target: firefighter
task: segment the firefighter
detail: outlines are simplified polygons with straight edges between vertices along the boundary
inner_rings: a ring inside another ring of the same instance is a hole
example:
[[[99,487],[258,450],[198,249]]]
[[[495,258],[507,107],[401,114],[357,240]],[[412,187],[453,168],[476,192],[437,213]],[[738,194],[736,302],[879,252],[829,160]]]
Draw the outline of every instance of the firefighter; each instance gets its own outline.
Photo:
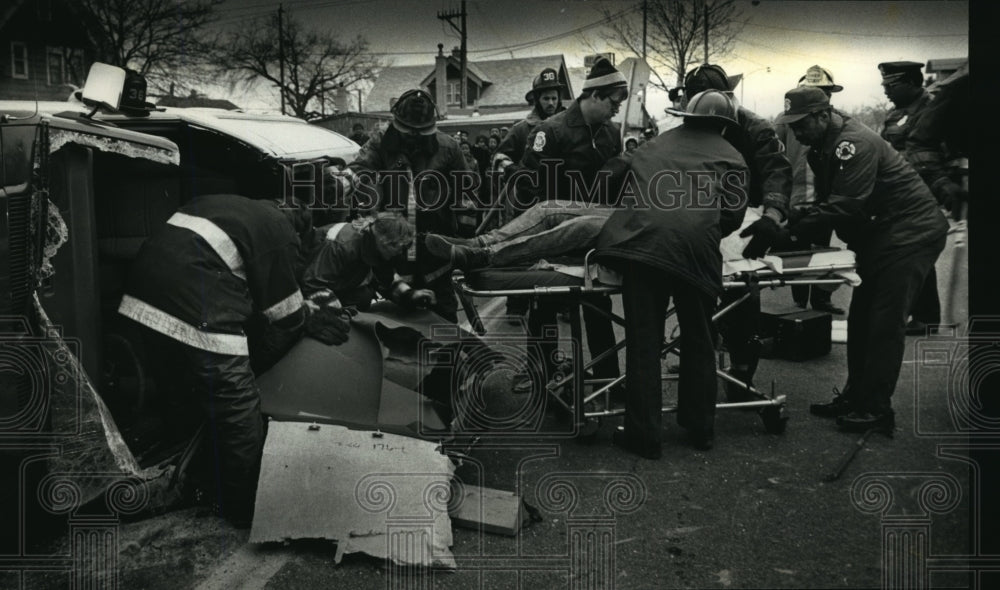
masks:
[[[662,395],[661,355],[667,306],[673,298],[682,335],[677,418],[695,447],[704,451],[713,447],[717,380],[711,315],[722,289],[720,240],[741,225],[747,205],[748,175],[746,161],[722,135],[738,128],[736,104],[726,93],[710,89],[690,98],[683,124],[645,143],[627,161],[639,192],[635,203],[624,202],[606,221],[597,238],[597,259],[622,273],[622,295],[626,332],[626,403],[623,430],[615,432],[615,443],[630,452],[651,460],[661,457],[662,431]],[[710,175],[707,189],[701,185],[706,175]]]
[[[118,312],[140,324],[158,384],[178,383],[182,394],[195,400],[208,420],[209,443],[215,451],[216,501],[221,514],[239,526],[248,526],[252,512],[264,434],[259,392],[253,375],[271,365],[306,332],[329,344],[340,344],[348,339],[349,323],[332,308],[311,313],[304,304],[296,275],[300,251],[300,235],[308,232],[309,224],[298,222],[300,210],[282,211],[275,202],[225,194],[198,196],[181,207],[162,228],[142,245],[132,269]]]
[[[410,247],[414,238],[413,224],[397,213],[382,212],[373,217],[365,217],[324,227],[317,232],[317,242],[310,261],[303,274],[302,289],[307,302],[320,306],[351,307],[364,311],[368,309],[377,293],[406,309],[432,307],[436,302],[434,291],[427,289],[414,289],[393,270],[392,262]]]
[[[741,255],[747,258],[759,258],[785,238],[780,223],[786,219],[789,211],[792,174],[790,163],[772,125],[745,107],[738,105],[737,114],[738,128],[731,130],[724,136],[742,155],[750,170],[749,207],[763,206],[761,218],[749,226],[741,233],[741,237],[753,236]],[[753,292],[750,297],[729,312],[718,324],[731,360],[730,375],[751,386],[759,360],[760,344],[757,335],[759,326],[760,304],[759,293]],[[682,101],[686,104],[686,97],[711,89],[727,92],[731,91],[728,75],[720,66],[708,64],[695,68],[686,75]],[[727,400],[734,402],[742,401],[750,397],[745,389],[727,381],[726,386]],[[722,293],[721,306],[725,307],[741,296],[736,293]]]
[[[420,235],[429,232],[451,236],[457,235],[458,222],[454,207],[460,203],[461,191],[475,189],[475,170],[469,166],[457,142],[436,128],[437,112],[431,96],[421,88],[404,92],[392,107],[393,121],[384,132],[375,132],[345,171],[330,171],[340,176],[346,193],[352,193],[361,210],[399,212],[414,224],[418,237],[410,248],[393,262],[397,272],[409,284],[418,289],[431,289],[435,294],[435,302],[431,309],[448,321],[457,322],[457,300],[451,284],[451,267],[444,261],[427,255]]]
[[[561,95],[565,86],[559,79],[557,71],[551,68],[545,68],[534,78],[531,89],[525,95],[526,101],[533,105],[528,117],[516,123],[501,141],[492,157],[492,167],[499,175],[500,179],[508,178],[519,169],[529,135],[537,125],[551,116],[566,109],[562,103]],[[502,204],[504,208],[504,223],[508,222],[525,210],[531,204],[522,202],[514,193],[508,195]],[[508,316],[523,316],[528,310],[528,297],[508,297],[506,310]],[[508,192],[517,190],[513,184],[507,188]]]
[[[828,96],[816,87],[798,87],[785,93],[785,111],[776,121],[789,125],[797,140],[811,149],[807,160],[815,176],[817,200],[790,229],[805,240],[832,227],[857,255],[857,270],[863,283],[853,290],[848,317],[847,354],[848,358],[847,385],[830,403],[810,405],[811,413],[835,418],[842,431],[866,431],[873,428],[891,430],[896,425],[891,400],[904,356],[906,317],[913,301],[944,246],[948,224],[931,193],[918,174],[891,145],[862,124],[831,109]]]

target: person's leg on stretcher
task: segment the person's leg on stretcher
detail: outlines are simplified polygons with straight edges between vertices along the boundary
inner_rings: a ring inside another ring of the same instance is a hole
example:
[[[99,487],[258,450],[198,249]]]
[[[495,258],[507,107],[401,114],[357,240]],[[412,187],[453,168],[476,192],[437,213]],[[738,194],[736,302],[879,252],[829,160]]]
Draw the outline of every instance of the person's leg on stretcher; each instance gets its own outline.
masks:
[[[612,207],[560,200],[552,200],[535,205],[503,227],[485,233],[474,238],[463,239],[431,234],[425,236],[425,246],[434,256],[451,260],[453,267],[459,270],[470,270],[491,266],[499,267],[533,263],[542,258],[557,256],[592,248],[598,235],[606,220],[614,210]]]

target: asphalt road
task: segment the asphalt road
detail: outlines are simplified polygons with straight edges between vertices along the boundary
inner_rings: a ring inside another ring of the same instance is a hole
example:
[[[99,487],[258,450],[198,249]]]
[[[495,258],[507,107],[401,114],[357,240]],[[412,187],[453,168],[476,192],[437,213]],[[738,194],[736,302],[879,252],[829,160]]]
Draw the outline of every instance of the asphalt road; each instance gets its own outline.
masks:
[[[716,448],[705,453],[689,447],[671,415],[665,417],[664,455],[658,462],[640,459],[611,446],[611,434],[621,419],[605,419],[591,439],[529,437],[516,443],[502,436],[485,437],[456,473],[464,480],[517,492],[543,516],[511,537],[454,527],[452,551],[459,566],[456,571],[430,570],[414,574],[387,567],[381,560],[349,554],[340,565],[334,563],[335,543],[321,539],[270,545],[248,545],[248,533],[192,508],[118,526],[117,587],[133,589],[224,588],[443,588],[881,588],[886,576],[921,576],[924,587],[970,587],[971,577],[961,559],[948,568],[949,558],[972,554],[970,526],[982,493],[971,479],[959,400],[963,351],[952,334],[907,338],[906,357],[894,399],[898,425],[894,439],[874,434],[835,482],[823,479],[858,441],[858,435],[839,433],[831,421],[809,415],[808,404],[831,397],[832,388],[844,385],[845,345],[835,343],[827,356],[807,361],[762,360],[756,384],[787,396],[788,429],[782,434],[769,434],[755,411],[727,410],[716,414]],[[503,414],[506,405],[519,403],[502,391],[510,375],[499,374],[490,382],[492,410]],[[952,240],[938,262],[940,293],[946,298],[954,269]],[[764,310],[791,310],[791,294],[786,287],[763,293]],[[67,576],[39,573],[22,579],[25,588],[62,587]],[[967,322],[965,281],[961,278],[953,309],[961,327]],[[557,430],[566,422],[550,411],[542,427]],[[851,289],[841,287],[833,301],[846,309]],[[676,399],[675,383],[665,384],[664,400]],[[896,554],[885,550],[895,543],[911,543]],[[893,555],[909,560],[895,570],[891,562]],[[968,267],[960,260],[960,277]],[[918,565],[929,558],[926,571]]]

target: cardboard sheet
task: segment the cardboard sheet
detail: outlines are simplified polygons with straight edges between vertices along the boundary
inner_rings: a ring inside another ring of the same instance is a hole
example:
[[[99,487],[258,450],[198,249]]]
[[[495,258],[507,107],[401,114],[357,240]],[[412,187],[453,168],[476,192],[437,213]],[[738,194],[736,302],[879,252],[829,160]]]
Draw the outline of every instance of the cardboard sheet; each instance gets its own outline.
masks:
[[[337,542],[335,559],[338,563],[344,554],[360,552],[400,564],[455,568],[455,560],[449,549],[452,544],[451,522],[448,513],[449,488],[454,468],[450,460],[439,452],[436,444],[409,437],[352,430],[341,426],[271,421],[265,441],[250,542],[258,543],[307,538],[331,539]]]

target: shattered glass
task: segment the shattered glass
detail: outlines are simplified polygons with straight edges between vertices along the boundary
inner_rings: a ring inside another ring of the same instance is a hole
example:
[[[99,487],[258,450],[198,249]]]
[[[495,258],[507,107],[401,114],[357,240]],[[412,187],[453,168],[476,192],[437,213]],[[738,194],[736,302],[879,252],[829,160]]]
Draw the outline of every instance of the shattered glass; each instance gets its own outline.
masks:
[[[108,137],[97,136],[60,129],[52,129],[50,135],[50,153],[57,151],[64,146],[69,143],[92,147],[103,152],[117,154],[133,158],[140,158],[164,164],[180,165],[180,156],[178,152]]]
[[[55,273],[51,261],[61,246],[68,241],[68,228],[59,211],[57,206],[47,199],[36,199],[36,203],[43,201],[47,204],[47,211],[44,240],[41,265],[39,269],[37,278],[40,282],[50,277]]]

